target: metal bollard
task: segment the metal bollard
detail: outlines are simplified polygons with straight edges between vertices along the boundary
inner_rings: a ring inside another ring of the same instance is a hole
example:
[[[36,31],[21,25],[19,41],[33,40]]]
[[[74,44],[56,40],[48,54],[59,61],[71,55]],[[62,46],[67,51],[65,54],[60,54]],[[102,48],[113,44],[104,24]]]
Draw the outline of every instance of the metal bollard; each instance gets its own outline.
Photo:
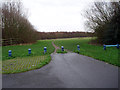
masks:
[[[106,49],[106,45],[104,43],[103,47],[105,51]]]
[[[47,51],[47,47],[44,47],[44,55]]]
[[[77,47],[78,51],[80,51],[80,46],[78,44]]]
[[[31,49],[28,49],[28,54],[31,54]]]
[[[8,56],[11,57],[12,55],[12,51],[10,49],[8,52]]]
[[[117,49],[119,49],[119,44],[117,44]]]
[[[61,50],[64,51],[64,47],[62,46],[61,45]]]

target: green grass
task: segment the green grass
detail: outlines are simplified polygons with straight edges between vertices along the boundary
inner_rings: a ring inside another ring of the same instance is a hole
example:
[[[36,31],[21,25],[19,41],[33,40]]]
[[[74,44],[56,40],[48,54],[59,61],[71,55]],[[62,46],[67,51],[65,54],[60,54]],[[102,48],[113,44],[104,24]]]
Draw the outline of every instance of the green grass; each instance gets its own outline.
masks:
[[[75,38],[71,39],[62,39],[54,41],[55,44],[60,47],[60,46],[64,46],[64,48],[74,52],[78,52],[77,49],[77,45],[80,45],[80,50],[79,54],[80,54],[92,57],[96,59],[104,61],[117,66],[120,66],[120,63],[118,61],[118,49],[115,47],[108,47],[107,50],[103,50],[103,46],[93,45],[88,44],[92,38]]]
[[[54,53],[54,47],[52,45],[52,40],[40,40],[36,43],[31,45],[22,45],[8,46],[3,46],[2,49],[2,61],[10,59],[11,59],[15,58],[13,59],[20,57],[28,57],[39,56],[44,55],[44,47],[47,47],[47,51],[46,55],[48,55],[52,53],[53,51]],[[8,50],[12,50],[12,57],[8,57]],[[32,54],[30,55],[28,55],[28,49],[31,48],[31,50]]]
[[[26,57],[24,58],[19,58],[8,60],[3,61],[2,64],[3,64],[2,67],[2,73],[6,74],[15,73],[23,72],[35,69],[39,68],[49,63],[51,58],[50,55],[43,55],[45,56],[40,56],[28,57],[30,58]]]
[[[64,50],[63,52],[61,49],[57,49],[57,51],[55,52],[59,53],[63,53],[63,54],[68,52]]]
[[[52,40],[39,40],[38,42],[30,45],[23,45],[7,46],[3,46],[2,49],[2,73],[6,74],[13,73],[25,72],[26,71],[36,69],[41,67],[49,63],[51,59],[50,55],[53,51],[54,53],[54,47],[52,45]],[[12,50],[12,57],[9,57],[8,54],[8,50]],[[44,52],[44,47],[47,47],[47,52],[45,55]],[[32,52],[29,56],[28,53],[28,49],[31,48],[31,52]]]

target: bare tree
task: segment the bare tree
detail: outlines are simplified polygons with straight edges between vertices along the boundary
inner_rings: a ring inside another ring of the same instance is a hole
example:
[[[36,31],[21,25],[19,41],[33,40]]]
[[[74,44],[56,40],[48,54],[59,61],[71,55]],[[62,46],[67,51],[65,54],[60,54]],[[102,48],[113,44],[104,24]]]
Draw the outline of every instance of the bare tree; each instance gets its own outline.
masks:
[[[2,23],[3,27],[2,31],[3,37],[1,37],[5,39],[14,38],[19,39],[18,43],[28,43],[36,41],[36,31],[28,20],[25,12],[24,11],[22,3],[19,1],[15,2],[14,0],[9,2],[4,2],[2,5]]]
[[[94,31],[100,43],[117,43],[120,41],[118,38],[119,37],[118,30],[117,28],[120,24],[119,22],[117,22],[117,18],[120,14],[120,2],[95,2],[91,9],[86,11],[85,14],[85,16],[87,19],[85,23],[85,25],[90,29],[88,30]],[[114,42],[113,42],[113,38],[116,41]],[[117,23],[117,27],[116,24],[116,22]]]

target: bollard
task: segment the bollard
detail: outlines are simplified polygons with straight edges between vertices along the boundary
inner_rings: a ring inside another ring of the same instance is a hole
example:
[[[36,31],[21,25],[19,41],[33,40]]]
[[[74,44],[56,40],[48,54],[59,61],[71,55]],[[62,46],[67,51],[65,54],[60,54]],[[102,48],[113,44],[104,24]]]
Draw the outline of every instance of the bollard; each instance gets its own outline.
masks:
[[[10,49],[8,52],[8,56],[11,57],[12,55],[12,51]]]
[[[62,46],[61,45],[61,50],[64,51],[64,47]]]
[[[78,51],[80,51],[80,46],[78,44],[77,47]]]
[[[106,49],[106,45],[104,43],[103,47],[105,51]]]
[[[31,54],[31,49],[28,49],[28,54]]]
[[[44,47],[44,55],[47,51],[47,47]]]
[[[119,49],[119,44],[117,44],[117,49]]]

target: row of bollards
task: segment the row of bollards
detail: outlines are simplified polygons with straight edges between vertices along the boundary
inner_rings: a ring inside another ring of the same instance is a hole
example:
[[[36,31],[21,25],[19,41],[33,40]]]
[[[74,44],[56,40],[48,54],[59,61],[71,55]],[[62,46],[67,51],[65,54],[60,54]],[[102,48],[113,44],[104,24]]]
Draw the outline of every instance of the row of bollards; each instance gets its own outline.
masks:
[[[12,50],[9,50],[8,52],[8,56],[11,57],[12,57]],[[44,55],[47,51],[47,47],[44,47]],[[31,53],[31,49],[29,47],[28,52],[29,56]]]
[[[120,45],[119,44],[113,45],[105,45],[104,43],[103,48],[105,51],[106,49],[106,47],[115,47],[116,46],[118,50]],[[8,52],[8,56],[11,57],[12,55],[12,50],[9,50]],[[47,51],[47,47],[44,47],[44,55]],[[31,49],[29,47],[28,52],[29,56],[31,53]],[[80,51],[80,47],[81,46],[77,45],[77,50]],[[61,50],[64,51],[64,46],[61,46]]]
[[[8,52],[8,56],[11,57],[12,55],[12,50],[9,50]],[[47,47],[44,47],[44,55],[47,51]],[[31,49],[29,47],[28,52],[29,56],[31,53]],[[80,51],[80,46],[78,44],[77,47],[78,51]],[[61,46],[61,50],[64,51],[64,46]]]
[[[9,50],[8,52],[8,56],[11,57],[12,55],[12,50]],[[47,47],[44,47],[44,55],[47,51]],[[29,47],[28,52],[29,56],[31,53],[31,49]],[[80,51],[80,46],[78,44],[77,47],[78,51]],[[61,46],[61,50],[64,51],[64,46]]]
[[[12,55],[12,50],[9,50],[8,52],[8,56],[11,57]],[[44,55],[47,51],[47,47],[44,47]],[[28,52],[29,56],[31,53],[31,49],[29,47]],[[80,51],[80,47],[81,46],[77,45],[77,50]],[[61,46],[61,50],[64,51],[64,46]]]

